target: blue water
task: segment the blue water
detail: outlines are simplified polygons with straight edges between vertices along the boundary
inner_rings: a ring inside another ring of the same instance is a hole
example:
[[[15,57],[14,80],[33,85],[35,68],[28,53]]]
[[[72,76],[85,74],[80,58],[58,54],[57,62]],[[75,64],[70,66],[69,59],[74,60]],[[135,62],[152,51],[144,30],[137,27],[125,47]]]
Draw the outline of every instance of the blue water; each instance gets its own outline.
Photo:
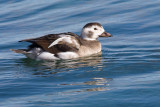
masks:
[[[160,103],[160,25],[160,0],[100,0],[102,1],[94,0],[45,0],[0,0],[0,107],[83,107],[150,107],[159,107]],[[102,45],[102,55],[93,56],[74,60],[66,60],[50,62],[38,62],[29,59],[22,55],[13,53],[8,49],[13,49],[24,48],[30,44],[28,43],[18,43],[17,41],[28,38],[39,37],[51,33],[72,32],[80,34],[82,27],[89,22],[98,22],[102,24],[106,30],[114,36],[111,38],[100,38]]]

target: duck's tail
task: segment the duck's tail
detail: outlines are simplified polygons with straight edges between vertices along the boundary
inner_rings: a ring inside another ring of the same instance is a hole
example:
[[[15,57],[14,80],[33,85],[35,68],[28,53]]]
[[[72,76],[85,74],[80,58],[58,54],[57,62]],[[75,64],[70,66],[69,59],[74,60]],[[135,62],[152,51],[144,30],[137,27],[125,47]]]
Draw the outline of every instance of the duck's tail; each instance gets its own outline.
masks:
[[[12,51],[16,53],[27,54],[29,53],[24,49],[9,49]]]

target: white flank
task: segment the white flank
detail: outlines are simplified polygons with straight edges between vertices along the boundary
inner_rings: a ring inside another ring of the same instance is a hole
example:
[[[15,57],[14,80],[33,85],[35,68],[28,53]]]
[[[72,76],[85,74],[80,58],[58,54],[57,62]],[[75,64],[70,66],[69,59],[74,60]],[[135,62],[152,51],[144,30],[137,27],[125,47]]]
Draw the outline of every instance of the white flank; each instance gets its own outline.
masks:
[[[79,57],[77,53],[73,52],[62,52],[58,53],[59,58],[64,59],[71,59]]]
[[[41,53],[42,49],[40,48],[33,48],[33,49],[27,52],[27,54],[25,54],[26,56],[32,59],[36,59],[37,56]]]
[[[47,52],[42,52],[38,57],[37,55],[37,60],[46,60],[51,61],[59,59],[60,58],[55,57],[54,54]]]
[[[61,41],[63,41],[71,44],[72,42],[71,37],[67,37],[69,36],[65,37],[66,36],[63,37],[62,37],[56,40],[52,43],[50,44],[48,48],[49,48],[57,44]]]

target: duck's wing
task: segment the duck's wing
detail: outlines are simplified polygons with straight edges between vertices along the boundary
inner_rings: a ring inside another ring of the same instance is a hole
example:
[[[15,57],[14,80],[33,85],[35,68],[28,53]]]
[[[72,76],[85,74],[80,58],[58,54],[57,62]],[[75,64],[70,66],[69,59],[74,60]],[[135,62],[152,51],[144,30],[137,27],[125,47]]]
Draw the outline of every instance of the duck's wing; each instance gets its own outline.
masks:
[[[74,52],[78,51],[81,44],[79,40],[79,36],[73,33],[69,32],[68,33],[52,34],[47,35],[37,38],[27,39],[19,41],[20,42],[30,42],[33,44],[30,47],[30,48],[37,47],[37,46],[42,48],[42,49],[51,53],[54,53],[55,54],[59,52],[68,52],[66,51]]]

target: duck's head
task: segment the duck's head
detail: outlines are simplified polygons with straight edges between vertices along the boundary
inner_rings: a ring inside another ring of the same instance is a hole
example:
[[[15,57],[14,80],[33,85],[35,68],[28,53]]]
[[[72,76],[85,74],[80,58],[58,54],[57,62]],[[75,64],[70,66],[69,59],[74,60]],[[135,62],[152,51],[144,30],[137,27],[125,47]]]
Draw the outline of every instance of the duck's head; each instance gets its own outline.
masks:
[[[84,26],[81,33],[81,37],[86,40],[97,40],[98,37],[111,37],[112,35],[111,34],[106,32],[102,26],[102,25],[96,22],[92,22],[94,23],[89,23]]]

